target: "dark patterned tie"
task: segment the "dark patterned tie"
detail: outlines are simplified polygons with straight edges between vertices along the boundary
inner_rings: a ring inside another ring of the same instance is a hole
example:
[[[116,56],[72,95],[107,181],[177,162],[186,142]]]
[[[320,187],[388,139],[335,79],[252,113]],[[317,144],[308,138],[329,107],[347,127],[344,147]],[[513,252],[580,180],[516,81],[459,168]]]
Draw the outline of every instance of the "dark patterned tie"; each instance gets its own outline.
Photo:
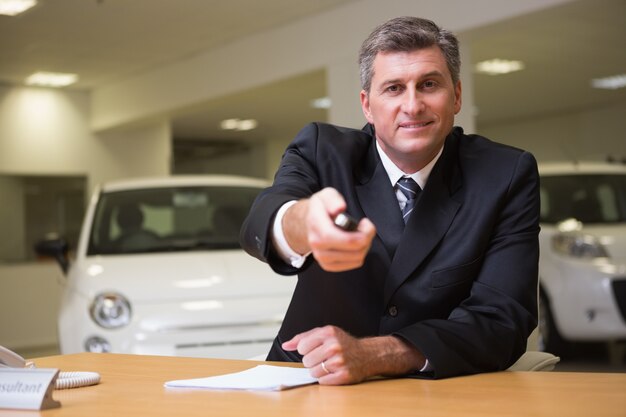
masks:
[[[396,183],[398,188],[404,195],[407,199],[406,203],[402,211],[403,220],[406,224],[411,213],[415,205],[416,199],[420,193],[421,189],[417,183],[413,179],[409,177],[403,177]]]

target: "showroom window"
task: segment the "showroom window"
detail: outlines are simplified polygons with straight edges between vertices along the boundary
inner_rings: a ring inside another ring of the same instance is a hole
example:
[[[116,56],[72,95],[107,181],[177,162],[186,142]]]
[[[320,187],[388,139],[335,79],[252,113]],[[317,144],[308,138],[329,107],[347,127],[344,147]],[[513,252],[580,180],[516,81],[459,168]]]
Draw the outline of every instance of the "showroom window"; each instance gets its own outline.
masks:
[[[33,248],[36,242],[47,236],[56,235],[64,237],[68,240],[71,249],[75,248],[77,242],[86,202],[85,194],[87,181],[85,176],[30,176],[0,175],[0,230],[5,238],[0,240],[0,263],[9,263],[33,261],[38,258]]]

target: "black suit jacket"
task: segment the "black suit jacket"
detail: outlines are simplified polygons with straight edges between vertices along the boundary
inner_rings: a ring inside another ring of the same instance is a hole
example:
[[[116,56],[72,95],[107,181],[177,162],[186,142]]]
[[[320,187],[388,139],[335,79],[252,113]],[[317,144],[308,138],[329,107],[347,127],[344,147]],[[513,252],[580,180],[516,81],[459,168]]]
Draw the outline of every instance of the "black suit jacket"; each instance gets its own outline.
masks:
[[[538,176],[535,158],[529,153],[490,141],[477,135],[465,135],[461,128],[455,128],[446,139],[443,152],[436,164],[405,227],[394,191],[376,150],[373,128],[368,124],[362,131],[318,123],[306,126],[286,150],[272,186],[259,195],[241,229],[241,243],[246,251],[269,264],[276,271],[283,274],[298,274],[298,282],[283,324],[268,360],[299,360],[298,354],[282,351],[279,343],[316,326],[337,325],[357,337],[393,334],[404,339],[421,351],[432,364],[434,378],[506,369],[525,351],[527,338],[537,324],[537,297],[539,210]],[[270,232],[276,210],[287,201],[308,197],[325,187],[334,187],[344,196],[350,215],[370,218],[378,232],[363,265],[360,269],[337,273],[323,271],[311,256],[299,271],[280,260],[272,248]]]

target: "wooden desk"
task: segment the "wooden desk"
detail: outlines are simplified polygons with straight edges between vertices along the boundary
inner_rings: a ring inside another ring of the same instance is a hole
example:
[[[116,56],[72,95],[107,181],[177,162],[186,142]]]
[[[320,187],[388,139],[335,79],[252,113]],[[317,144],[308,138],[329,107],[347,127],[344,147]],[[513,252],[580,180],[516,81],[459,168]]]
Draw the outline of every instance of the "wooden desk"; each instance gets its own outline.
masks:
[[[395,379],[373,381],[353,386],[330,387],[313,385],[280,392],[261,392],[167,389],[163,387],[164,381],[203,377],[239,371],[255,366],[257,362],[171,357],[84,353],[35,359],[36,366],[42,368],[58,368],[64,371],[97,371],[103,378],[99,385],[54,392],[53,398],[61,402],[63,407],[39,412],[0,410],[0,417],[59,416],[99,417],[138,416],[252,416],[327,417],[344,416],[439,416],[443,417],[464,416],[511,416],[590,417],[613,416],[626,417],[626,374],[539,372],[503,372],[439,380]]]

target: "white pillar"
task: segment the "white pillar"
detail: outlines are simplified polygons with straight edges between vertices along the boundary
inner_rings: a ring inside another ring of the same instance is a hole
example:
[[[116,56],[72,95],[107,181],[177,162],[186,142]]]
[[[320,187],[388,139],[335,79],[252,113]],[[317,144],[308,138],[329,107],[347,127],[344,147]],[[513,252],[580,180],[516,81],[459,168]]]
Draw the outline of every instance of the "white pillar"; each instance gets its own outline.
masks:
[[[161,120],[131,128],[108,131],[97,135],[98,141],[96,150],[98,158],[94,160],[91,168],[92,174],[90,178],[90,190],[96,184],[110,180],[125,178],[148,176],[165,176],[171,174],[172,148],[171,131],[169,122]]]
[[[460,44],[461,66],[461,71],[460,76],[462,88],[462,107],[460,112],[455,116],[455,125],[463,127],[465,133],[476,133],[475,118],[476,114],[473,89],[473,72],[471,62],[471,53],[469,43],[460,38],[459,40]]]
[[[335,62],[327,66],[327,94],[332,103],[328,113],[328,121],[333,124],[355,128],[361,128],[366,122],[361,109],[359,96],[361,89],[359,77],[359,70],[355,51],[355,59],[346,59]]]

